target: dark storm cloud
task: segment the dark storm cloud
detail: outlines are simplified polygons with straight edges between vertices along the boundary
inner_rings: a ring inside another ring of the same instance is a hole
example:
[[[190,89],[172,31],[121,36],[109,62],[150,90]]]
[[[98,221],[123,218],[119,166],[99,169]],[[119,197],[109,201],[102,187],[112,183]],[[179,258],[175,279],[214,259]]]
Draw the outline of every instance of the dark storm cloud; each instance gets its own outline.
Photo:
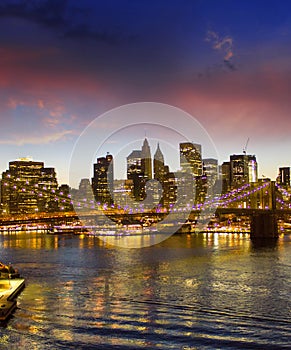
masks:
[[[115,44],[120,42],[121,34],[116,32],[114,33],[104,30],[100,30],[89,21],[88,20],[89,14],[95,13],[99,5],[97,2],[90,3],[90,2],[74,3],[73,1],[61,0],[55,0],[33,1],[25,0],[21,1],[8,1],[0,2],[0,18],[14,18],[23,19],[57,31],[59,37],[74,39],[78,40],[87,39],[97,41],[105,42],[109,44]],[[125,35],[121,39],[126,40]],[[128,38],[132,40],[133,36]]]
[[[187,16],[184,30],[194,21],[198,18],[193,14],[195,6],[186,1],[173,1],[169,3],[159,0],[149,3],[142,1],[125,1],[111,0],[105,1],[89,0],[4,0],[0,2],[0,18],[16,18],[32,22],[56,30],[59,37],[74,39],[88,39],[116,44],[120,42],[133,41],[148,45],[159,42],[159,45],[165,46],[171,44],[173,40],[177,41],[177,34],[182,30],[184,24],[179,23],[179,18]],[[37,36],[38,32],[33,34]],[[180,6],[182,3],[184,7]]]
[[[30,21],[36,22],[47,26],[56,27],[64,26],[66,23],[65,17],[67,6],[67,0],[58,0],[36,1],[31,1],[27,0],[21,1],[9,1],[2,1],[0,4],[0,17],[14,17],[26,19]]]
[[[105,42],[111,44],[118,44],[120,41],[120,37],[106,32],[99,32],[95,30],[93,30],[88,26],[84,24],[80,25],[79,25],[67,30],[64,34],[65,37],[79,40],[82,39],[88,39],[92,40]]]

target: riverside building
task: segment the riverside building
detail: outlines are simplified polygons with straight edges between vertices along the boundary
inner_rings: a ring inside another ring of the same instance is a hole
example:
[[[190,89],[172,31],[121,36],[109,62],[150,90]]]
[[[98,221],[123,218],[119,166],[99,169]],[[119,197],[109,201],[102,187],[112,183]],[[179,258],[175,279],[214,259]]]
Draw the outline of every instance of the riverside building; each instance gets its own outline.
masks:
[[[21,158],[17,160],[9,162],[9,169],[2,173],[1,188],[1,205],[3,213],[12,214],[22,214],[44,212],[54,210],[55,204],[55,192],[58,188],[58,185],[54,168],[45,168],[43,162],[35,161],[29,158]]]
[[[98,204],[106,204],[110,205],[113,204],[113,178],[114,180],[113,171],[113,157],[111,154],[107,153],[108,154],[104,157],[97,158],[97,162],[93,166],[94,171],[92,181],[92,186],[93,192],[95,199]]]

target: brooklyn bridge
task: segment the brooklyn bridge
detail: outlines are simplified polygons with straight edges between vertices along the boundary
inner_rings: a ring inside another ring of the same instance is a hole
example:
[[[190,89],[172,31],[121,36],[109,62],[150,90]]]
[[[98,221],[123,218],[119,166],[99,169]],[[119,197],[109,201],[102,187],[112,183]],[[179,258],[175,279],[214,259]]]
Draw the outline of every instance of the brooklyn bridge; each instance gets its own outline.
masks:
[[[251,237],[276,238],[282,230],[287,228],[291,221],[291,192],[273,181],[245,184],[238,188],[206,200],[202,203],[191,206],[173,206],[169,208],[164,208],[159,205],[153,208],[136,208],[101,205],[90,199],[84,198],[76,200],[69,194],[54,194],[54,200],[63,203],[70,203],[75,210],[70,211],[43,213],[39,212],[28,214],[0,215],[0,229],[4,231],[37,229],[52,230],[56,228],[69,227],[77,229],[90,230],[90,228],[105,225],[107,219],[121,226],[136,225],[142,227],[153,225],[163,220],[171,214],[172,220],[182,223],[178,232],[191,232],[199,230],[198,221],[207,222],[207,230],[230,230],[234,227],[242,229],[246,232],[250,232]],[[40,196],[48,195],[50,190],[33,186],[28,184],[21,190],[33,192]]]

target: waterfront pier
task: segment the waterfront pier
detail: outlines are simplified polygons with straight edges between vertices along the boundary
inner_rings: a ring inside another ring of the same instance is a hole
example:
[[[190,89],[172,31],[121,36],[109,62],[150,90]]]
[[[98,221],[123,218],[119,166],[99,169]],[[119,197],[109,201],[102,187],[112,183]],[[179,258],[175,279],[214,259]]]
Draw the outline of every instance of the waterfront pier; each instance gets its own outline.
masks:
[[[24,287],[25,283],[25,280],[21,278],[16,278],[18,279],[0,279],[0,321],[4,321],[10,317],[10,316],[17,306],[16,297],[21,291]]]

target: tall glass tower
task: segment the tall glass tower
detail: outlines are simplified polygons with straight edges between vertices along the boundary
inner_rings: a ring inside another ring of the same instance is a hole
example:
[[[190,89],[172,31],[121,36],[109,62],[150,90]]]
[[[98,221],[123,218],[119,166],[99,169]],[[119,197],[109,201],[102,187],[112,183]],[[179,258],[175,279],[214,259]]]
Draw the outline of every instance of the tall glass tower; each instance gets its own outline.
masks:
[[[230,155],[230,175],[231,187],[235,187],[244,183],[257,182],[257,163],[255,155],[239,154],[241,155]]]
[[[147,139],[145,137],[145,140],[144,140],[141,152],[141,164],[142,172],[144,175],[145,182],[146,181],[152,179],[152,163],[150,147]]]
[[[183,142],[185,143],[180,143],[180,164],[182,172],[189,172],[189,171],[195,176],[201,176],[203,172],[203,168],[201,152],[201,146],[202,145],[189,142]]]
[[[92,187],[96,202],[102,204],[106,204],[111,205],[113,202],[113,178],[114,180],[113,173],[113,157],[111,154],[107,153],[108,154],[104,157],[97,158],[97,163],[94,164],[94,172],[92,180]]]

